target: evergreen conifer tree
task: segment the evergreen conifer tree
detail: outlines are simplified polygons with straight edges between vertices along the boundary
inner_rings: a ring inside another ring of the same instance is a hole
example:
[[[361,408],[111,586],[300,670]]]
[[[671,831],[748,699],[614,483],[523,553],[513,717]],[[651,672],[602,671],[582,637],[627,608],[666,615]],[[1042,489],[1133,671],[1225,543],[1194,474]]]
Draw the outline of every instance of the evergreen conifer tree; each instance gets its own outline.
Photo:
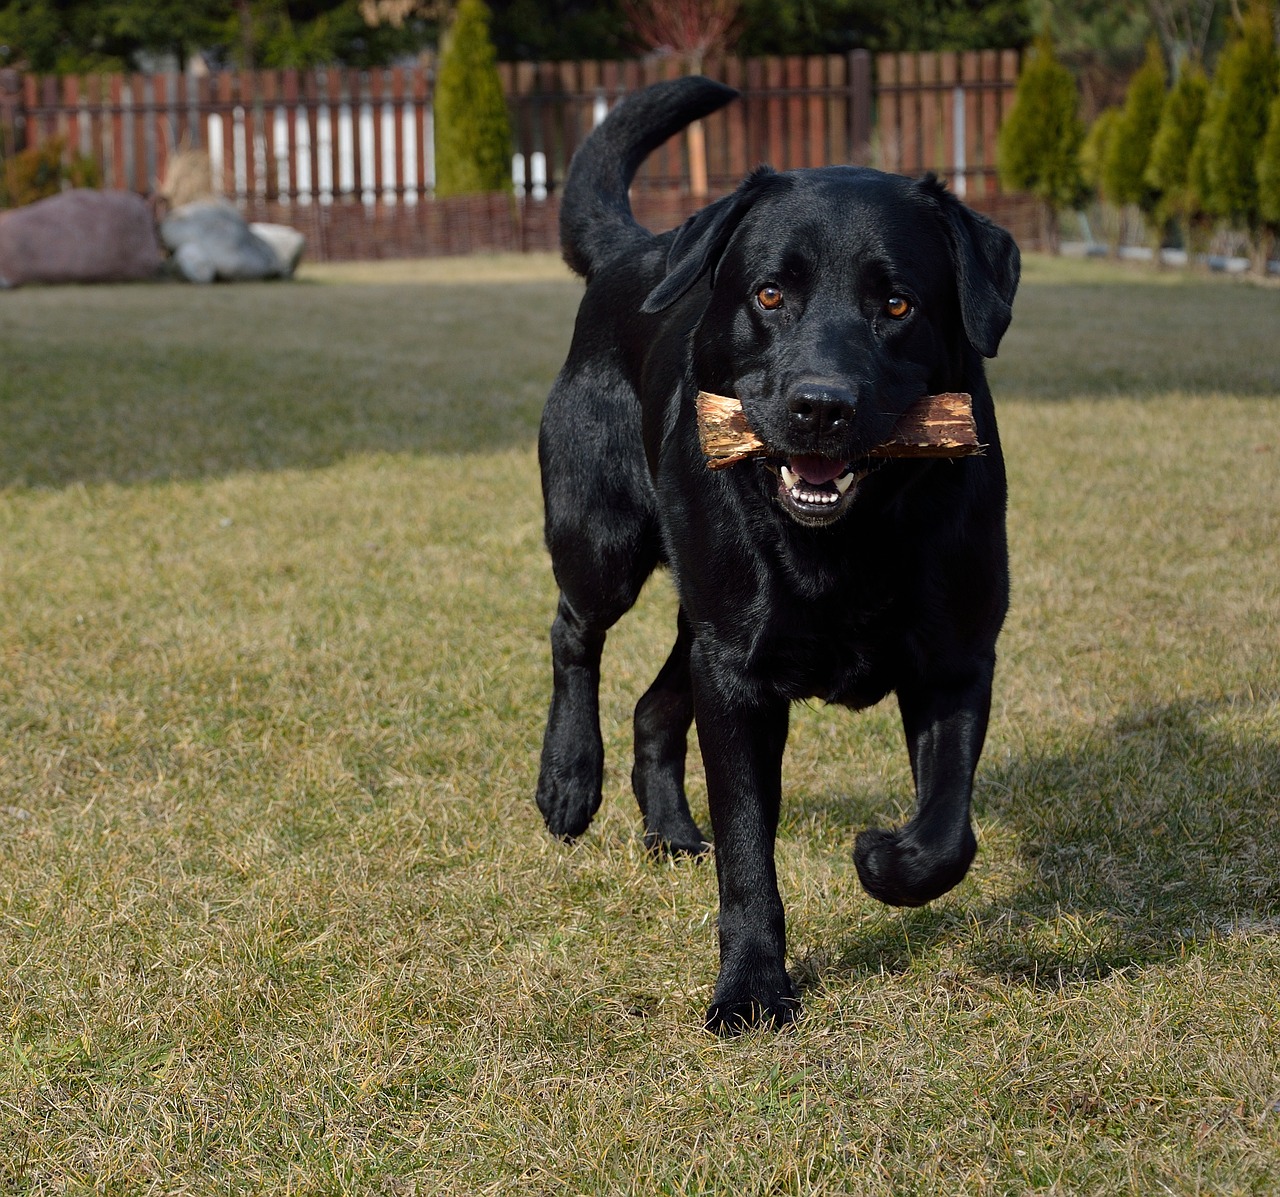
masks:
[[[1256,253],[1260,250],[1261,221],[1257,169],[1258,156],[1267,125],[1268,112],[1278,84],[1278,71],[1269,4],[1257,3],[1247,11],[1238,30],[1221,54],[1210,93],[1206,113],[1197,137],[1196,153],[1203,155],[1204,191],[1202,199],[1207,212],[1249,232]]]
[[[1267,257],[1275,244],[1280,231],[1280,92],[1271,103],[1267,130],[1259,154],[1256,166],[1259,192],[1259,215],[1266,234],[1263,247]]]
[[[1112,201],[1120,206],[1137,205],[1148,227],[1158,265],[1163,222],[1156,217],[1160,193],[1148,180],[1146,169],[1165,102],[1165,71],[1163,58],[1157,41],[1149,42],[1145,63],[1130,81],[1123,107],[1102,156],[1101,173],[1105,192]]]
[[[489,10],[482,0],[460,0],[438,69],[434,100],[436,172],[435,192],[438,197],[511,190],[511,137],[508,111],[496,67],[496,54],[489,33]]]
[[[997,162],[1001,181],[1006,187],[1032,192],[1044,201],[1050,218],[1046,238],[1053,253],[1058,249],[1058,210],[1078,204],[1083,196],[1083,181],[1080,174],[1079,153],[1085,130],[1079,117],[1077,87],[1071,72],[1056,59],[1049,36],[1039,38],[1020,74],[1011,111],[1000,131],[997,147]]]
[[[1151,148],[1146,171],[1148,183],[1161,195],[1156,213],[1162,222],[1176,221],[1181,225],[1183,242],[1191,255],[1198,247],[1193,243],[1202,220],[1201,200],[1192,175],[1192,157],[1198,130],[1203,119],[1209,87],[1208,78],[1198,62],[1185,63],[1166,99]]]
[[[1120,240],[1123,229],[1122,211],[1113,201],[1108,189],[1104,169],[1110,146],[1122,118],[1122,108],[1112,107],[1104,110],[1097,116],[1085,135],[1079,153],[1079,166],[1083,183],[1098,199],[1101,212],[1100,231],[1113,256],[1118,254]]]

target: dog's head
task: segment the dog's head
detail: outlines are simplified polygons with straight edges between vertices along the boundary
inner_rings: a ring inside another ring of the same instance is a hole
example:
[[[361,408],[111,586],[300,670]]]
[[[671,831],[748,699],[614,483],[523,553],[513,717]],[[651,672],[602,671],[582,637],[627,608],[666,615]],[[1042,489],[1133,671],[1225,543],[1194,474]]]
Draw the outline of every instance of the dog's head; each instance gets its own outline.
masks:
[[[700,211],[677,232],[669,251],[666,274],[649,295],[643,310],[658,313],[700,287],[709,288],[694,338],[694,370],[699,388],[740,398],[749,425],[768,447],[783,509],[804,525],[822,525],[838,519],[854,501],[870,450],[887,439],[902,411],[929,392],[973,390],[983,357],[993,357],[1008,326],[1019,275],[1019,253],[1010,235],[960,203],[932,176],[918,182],[861,168],[839,167],[781,174],[758,170],[732,194]]]

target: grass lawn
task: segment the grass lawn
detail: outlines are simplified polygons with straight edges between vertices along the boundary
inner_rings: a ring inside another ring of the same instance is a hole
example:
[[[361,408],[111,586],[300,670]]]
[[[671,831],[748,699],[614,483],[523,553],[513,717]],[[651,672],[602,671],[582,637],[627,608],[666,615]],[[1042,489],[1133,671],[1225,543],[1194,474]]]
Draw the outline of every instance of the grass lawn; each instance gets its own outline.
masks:
[[[719,1042],[699,1029],[716,970],[714,868],[647,859],[628,782],[631,707],[666,654],[675,604],[660,580],[609,640],[602,707],[609,767],[601,816],[576,848],[549,841],[533,803],[554,590],[541,536],[534,438],[540,403],[567,346],[580,287],[550,258],[312,267],[296,285],[28,289],[0,297],[0,1192],[515,1194],[1276,1194],[1280,1181],[1280,288],[1033,258],[993,375],[1010,472],[1014,595],[977,795],[979,862],[956,892],[918,912],[884,909],[859,890],[850,851],[859,827],[904,817],[912,794],[893,703],[860,715],[812,706],[795,711],[778,860],[805,1017],[793,1031]],[[705,790],[693,767],[690,800],[705,821]]]

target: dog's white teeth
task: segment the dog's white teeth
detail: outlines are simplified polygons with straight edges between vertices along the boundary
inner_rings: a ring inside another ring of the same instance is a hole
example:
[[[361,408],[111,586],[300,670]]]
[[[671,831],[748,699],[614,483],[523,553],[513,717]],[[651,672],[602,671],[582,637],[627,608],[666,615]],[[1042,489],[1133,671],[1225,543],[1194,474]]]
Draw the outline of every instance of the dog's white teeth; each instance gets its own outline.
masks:
[[[848,472],[834,480],[834,484],[841,495],[847,492],[854,480],[854,476],[852,472]]]
[[[781,473],[784,484],[788,489],[794,492],[798,487],[800,479],[798,474],[785,465],[781,466]]]

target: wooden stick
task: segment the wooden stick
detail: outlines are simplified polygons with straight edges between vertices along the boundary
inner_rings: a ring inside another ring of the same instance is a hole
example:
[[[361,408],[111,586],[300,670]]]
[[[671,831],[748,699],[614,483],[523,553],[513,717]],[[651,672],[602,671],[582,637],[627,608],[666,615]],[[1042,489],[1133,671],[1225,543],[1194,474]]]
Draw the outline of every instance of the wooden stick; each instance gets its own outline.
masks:
[[[979,443],[973,417],[971,395],[964,393],[943,393],[922,398],[903,413],[890,439],[870,451],[869,456],[879,458],[953,458],[981,454],[984,447]],[[747,459],[768,455],[768,449],[748,425],[741,403],[737,398],[698,392],[697,415],[700,440],[709,469],[722,469]]]

